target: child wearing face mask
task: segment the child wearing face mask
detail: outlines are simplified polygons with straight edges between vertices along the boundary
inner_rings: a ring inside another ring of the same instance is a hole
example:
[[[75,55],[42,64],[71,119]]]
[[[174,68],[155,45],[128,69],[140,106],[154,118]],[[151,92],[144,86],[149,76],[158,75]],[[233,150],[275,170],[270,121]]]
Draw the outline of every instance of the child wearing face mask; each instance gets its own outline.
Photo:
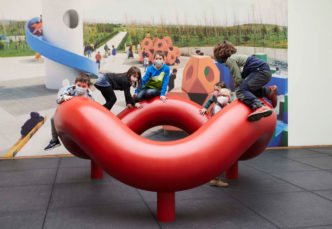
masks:
[[[89,76],[83,73],[80,73],[75,80],[75,85],[66,88],[58,97],[56,101],[59,105],[60,104],[71,99],[75,96],[86,97],[91,99],[94,100],[94,98],[90,89],[91,82]],[[51,120],[51,124],[52,138],[50,142],[44,149],[45,150],[49,150],[57,147],[61,145],[54,125],[54,119],[52,116]]]
[[[103,106],[109,110],[111,110],[117,99],[116,94],[115,96],[114,90],[123,90],[124,92],[127,108],[133,108],[134,106],[137,108],[141,108],[140,104],[135,102],[130,92],[130,88],[131,86],[135,87],[141,85],[141,72],[138,67],[132,66],[127,72],[123,73],[106,73],[100,75],[97,81],[94,85],[102,94],[106,101],[106,102]]]
[[[206,114],[208,109],[211,105],[212,103],[216,103],[213,109],[212,115],[216,114],[219,111],[226,106],[231,102],[231,92],[230,90],[226,88],[226,84],[223,81],[217,82],[214,87],[214,92],[213,94],[200,111],[201,114]],[[210,181],[210,185],[212,186],[223,187],[227,187],[229,184],[221,180],[220,177],[217,177]]]
[[[154,59],[154,64],[149,67],[146,72],[142,80],[142,87],[138,87],[135,92],[134,96],[133,96],[136,100],[138,102],[144,99],[150,99],[157,96],[160,96],[160,99],[165,103],[167,99],[165,95],[167,91],[167,87],[169,82],[170,76],[170,67],[164,64],[165,54],[161,51],[156,51]]]
[[[226,84],[222,81],[219,82],[214,85],[214,93],[206,103],[204,106],[204,108],[200,110],[201,115],[202,114],[206,114],[208,109],[211,105],[212,103],[216,103],[215,104],[212,114],[213,115],[215,114],[231,102],[231,94],[230,90],[226,88]]]

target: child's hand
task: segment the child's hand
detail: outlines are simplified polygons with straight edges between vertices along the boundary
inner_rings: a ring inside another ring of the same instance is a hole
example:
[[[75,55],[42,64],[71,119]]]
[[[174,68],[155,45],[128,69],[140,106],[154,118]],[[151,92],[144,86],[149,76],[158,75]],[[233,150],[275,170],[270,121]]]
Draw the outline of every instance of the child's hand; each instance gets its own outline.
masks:
[[[135,107],[139,109],[143,108],[141,107],[143,106],[139,103],[135,103]]]
[[[205,114],[207,113],[207,109],[203,108],[199,110],[200,114],[204,115]]]
[[[130,109],[134,108],[133,107],[132,104],[127,104],[127,108]]]
[[[137,95],[135,92],[132,97],[134,98],[132,99],[136,99]]]
[[[160,96],[160,98],[164,104],[165,102],[166,104],[167,98],[166,96]]]
[[[64,101],[67,101],[73,98],[73,96],[64,95],[63,98]]]

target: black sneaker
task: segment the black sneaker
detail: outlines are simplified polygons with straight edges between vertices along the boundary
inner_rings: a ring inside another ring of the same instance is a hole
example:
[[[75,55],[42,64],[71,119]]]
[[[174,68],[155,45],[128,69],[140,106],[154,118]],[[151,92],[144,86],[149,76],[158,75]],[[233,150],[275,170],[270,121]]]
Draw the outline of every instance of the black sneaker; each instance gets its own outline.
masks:
[[[58,140],[55,141],[51,140],[49,144],[44,148],[45,151],[48,150],[58,147],[61,145],[60,141]]]

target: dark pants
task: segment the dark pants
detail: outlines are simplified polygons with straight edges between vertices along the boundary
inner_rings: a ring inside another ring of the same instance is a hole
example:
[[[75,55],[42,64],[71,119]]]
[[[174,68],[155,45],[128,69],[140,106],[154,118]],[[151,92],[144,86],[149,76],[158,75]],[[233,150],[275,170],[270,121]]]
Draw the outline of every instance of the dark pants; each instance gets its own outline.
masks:
[[[55,128],[54,121],[54,117],[52,117],[51,120],[51,127],[52,137],[52,141],[58,141],[58,135]]]
[[[269,82],[272,76],[271,72],[269,71],[260,71],[256,72],[253,72],[248,75],[243,81],[236,92],[237,97],[240,101],[244,103],[253,110],[263,106],[265,104],[256,97],[266,97],[268,96],[270,92],[268,88],[264,87],[263,86]]]
[[[175,81],[172,82],[170,81],[168,85],[168,92],[169,92],[174,89],[174,85],[175,87],[174,82]]]
[[[102,94],[106,101],[106,102],[103,106],[109,110],[111,110],[111,109],[115,103],[117,99],[117,98],[112,87],[113,86],[101,87],[103,86],[93,85],[99,90],[100,90]]]
[[[155,97],[160,95],[160,91],[156,90],[158,89],[147,88],[143,88],[138,94],[136,98],[136,102],[140,102],[142,100],[147,100]]]
[[[98,69],[100,69],[100,60],[97,60],[96,62],[98,65]]]

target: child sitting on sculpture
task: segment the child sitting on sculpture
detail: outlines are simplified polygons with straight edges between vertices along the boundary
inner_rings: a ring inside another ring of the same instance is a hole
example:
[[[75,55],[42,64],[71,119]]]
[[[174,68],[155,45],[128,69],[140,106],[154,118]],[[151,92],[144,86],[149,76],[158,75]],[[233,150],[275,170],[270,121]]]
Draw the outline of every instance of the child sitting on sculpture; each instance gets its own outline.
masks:
[[[141,84],[141,72],[139,68],[135,66],[131,66],[127,72],[123,73],[110,73],[100,74],[100,75],[97,81],[94,85],[102,94],[106,101],[106,102],[103,106],[109,110],[111,110],[117,99],[116,94],[115,96],[114,90],[123,90],[124,92],[127,108],[133,108],[134,106],[137,108],[141,108],[140,104],[135,102],[130,92],[130,88],[131,86],[135,87],[139,87]]]
[[[156,51],[154,58],[154,64],[149,67],[144,76],[142,80],[142,87],[137,88],[135,92],[134,97],[136,100],[138,102],[144,99],[150,99],[160,95],[161,101],[166,102],[167,99],[165,95],[166,94],[170,76],[170,68],[164,62],[165,58],[165,54],[161,51]]]
[[[208,101],[207,101],[202,109],[200,109],[200,113],[202,114],[206,114],[209,108],[213,103],[215,104],[213,110],[212,115],[216,114],[220,110],[231,102],[231,92],[230,90],[226,88],[226,84],[223,81],[217,82],[214,87],[214,92]]]
[[[214,48],[214,56],[219,63],[225,63],[228,68],[229,68],[234,80],[235,86],[237,88],[236,93],[237,99],[247,105],[253,112],[248,117],[248,121],[257,121],[264,117],[269,117],[272,113],[272,109],[264,105],[264,103],[256,97],[266,97],[272,102],[272,106],[276,108],[277,102],[277,86],[264,87],[270,80],[272,76],[270,69],[266,62],[254,56],[251,56],[236,54],[237,50],[230,41],[225,41],[217,44]],[[243,67],[242,73],[241,71],[241,67]]]
[[[231,92],[230,90],[226,88],[226,84],[222,81],[219,82],[214,85],[214,92],[210,99],[205,103],[204,108],[200,109],[200,113],[202,114],[206,114],[210,106],[214,103],[215,103],[212,113],[212,115],[214,115],[223,108],[228,105],[231,101]],[[220,176],[219,176],[210,181],[210,185],[212,186],[223,187],[227,187],[229,184],[221,180]]]
[[[75,85],[66,88],[58,97],[56,101],[59,105],[60,104],[73,98],[74,96],[85,97],[95,100],[90,89],[90,85],[91,85],[90,79],[88,75],[83,73],[81,73],[76,77],[75,81]],[[45,150],[49,150],[57,147],[61,145],[55,128],[54,122],[54,118],[52,116],[51,120],[51,124],[52,138],[48,145],[43,149]]]

